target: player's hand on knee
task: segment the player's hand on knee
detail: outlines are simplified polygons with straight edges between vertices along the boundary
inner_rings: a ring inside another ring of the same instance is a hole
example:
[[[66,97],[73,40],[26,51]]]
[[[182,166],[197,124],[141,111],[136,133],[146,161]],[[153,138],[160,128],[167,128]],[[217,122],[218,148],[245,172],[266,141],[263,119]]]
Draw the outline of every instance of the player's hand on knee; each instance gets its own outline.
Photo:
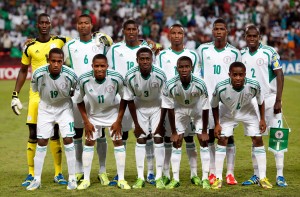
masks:
[[[222,128],[220,125],[221,124],[217,124],[216,126],[215,124],[214,135],[217,139],[220,139]]]
[[[203,131],[201,135],[201,140],[204,141],[208,141],[209,140],[209,136],[207,132],[204,133]]]
[[[174,143],[177,143],[179,139],[179,135],[175,132],[173,133],[172,133],[170,141]]]
[[[22,104],[18,97],[18,92],[14,91],[13,90],[11,105],[13,111],[16,115],[20,115],[21,114],[20,111],[22,108]]]
[[[260,132],[260,133],[264,133],[266,129],[266,123],[264,119],[261,119],[259,124]]]
[[[91,140],[93,137],[93,132],[95,132],[95,130],[94,125],[89,122],[85,122],[84,124],[85,128],[85,136],[87,140]]]
[[[140,126],[138,125],[139,126],[135,126],[134,133],[136,138],[139,138],[142,134],[146,135],[146,134]]]
[[[115,136],[116,139],[122,139],[122,134],[121,130],[122,128],[122,124],[119,122],[114,122],[111,127],[110,130],[111,128],[112,134],[111,132],[111,137]]]

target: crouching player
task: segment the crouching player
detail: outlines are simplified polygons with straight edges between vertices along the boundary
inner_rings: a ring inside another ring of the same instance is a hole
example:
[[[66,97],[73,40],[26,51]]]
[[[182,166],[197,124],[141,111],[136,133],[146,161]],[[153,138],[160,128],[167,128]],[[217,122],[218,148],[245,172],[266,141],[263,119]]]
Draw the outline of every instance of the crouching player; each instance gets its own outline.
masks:
[[[206,85],[201,79],[196,77],[191,73],[193,68],[192,65],[192,60],[186,56],[181,56],[177,62],[177,70],[179,74],[167,82],[163,93],[162,108],[167,108],[172,132],[171,141],[173,141],[173,148],[171,157],[171,161],[173,174],[173,180],[165,187],[168,189],[172,189],[180,185],[179,178],[181,155],[181,150],[182,142],[185,132],[187,132],[192,118],[193,119],[197,135],[200,145],[200,152],[202,164],[202,169],[203,173],[202,178],[203,184],[203,188],[208,189],[211,187],[208,178],[210,158],[208,150],[208,142],[207,144],[208,136],[207,130],[209,107],[210,107]],[[174,124],[176,119],[176,125]]]
[[[226,153],[226,146],[228,141],[228,137],[233,135],[233,128],[237,126],[239,122],[243,122],[245,135],[251,137],[254,148],[254,154],[257,160],[260,179],[260,185],[264,188],[273,188],[266,177],[266,154],[261,134],[265,131],[266,127],[265,116],[265,106],[264,99],[261,93],[260,85],[257,81],[246,78],[246,68],[244,64],[240,62],[235,62],[230,65],[229,72],[229,78],[223,81],[219,82],[216,86],[211,103],[215,125],[215,135],[218,139],[218,144],[216,150],[216,158],[215,162],[216,168],[216,176],[217,178],[212,185],[212,189],[220,189],[222,186],[222,178],[223,164]],[[260,115],[260,120],[255,111],[255,107],[251,101],[256,96]],[[223,102],[224,111],[222,108],[222,114],[219,114],[219,102]]]
[[[106,127],[110,127],[110,135],[112,138],[114,146],[114,151],[119,179],[118,182],[118,186],[122,189],[129,189],[131,188],[124,179],[125,159],[125,148],[122,141],[122,137],[121,128],[114,130],[113,124],[116,120],[118,116],[118,110],[120,101],[117,96],[118,93],[123,98],[124,82],[123,77],[117,72],[112,70],[108,70],[108,65],[106,56],[102,54],[96,54],[92,61],[92,66],[93,70],[81,75],[79,79],[79,84],[75,93],[75,100],[82,117],[84,123],[86,139],[82,157],[83,161],[84,180],[80,184],[77,189],[80,190],[87,189],[90,185],[90,174],[94,152],[95,141],[102,136],[102,128]],[[121,117],[121,121],[126,107],[121,100],[120,111]],[[83,98],[86,96],[91,108],[87,111]]]
[[[71,95],[72,95],[77,83],[77,77],[73,70],[63,64],[64,57],[63,50],[56,48],[50,49],[48,60],[49,64],[38,68],[33,74],[31,82],[32,90],[35,92],[39,92],[40,98],[40,102],[38,108],[37,133],[38,143],[34,159],[34,170],[35,174],[34,179],[26,189],[29,190],[35,190],[41,186],[41,177],[43,165],[47,150],[48,139],[53,136],[54,125],[58,123],[63,140],[65,151],[69,175],[69,180],[67,189],[71,190],[77,188],[77,182],[75,176],[75,150],[73,140],[73,136],[75,135],[74,126],[74,122],[72,106]]]

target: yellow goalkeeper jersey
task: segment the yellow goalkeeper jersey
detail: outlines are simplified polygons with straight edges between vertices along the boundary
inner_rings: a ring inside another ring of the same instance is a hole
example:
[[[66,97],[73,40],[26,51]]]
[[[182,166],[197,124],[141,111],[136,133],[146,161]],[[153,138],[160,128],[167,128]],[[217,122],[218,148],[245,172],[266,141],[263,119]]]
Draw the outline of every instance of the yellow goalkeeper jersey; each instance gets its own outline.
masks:
[[[47,59],[49,52],[52,48],[62,48],[66,42],[70,40],[70,38],[69,37],[57,36],[51,36],[48,42],[41,42],[35,39],[30,42],[29,44],[25,45],[22,56],[21,63],[25,65],[31,65],[32,67],[32,73],[38,68],[43,65],[47,64]]]

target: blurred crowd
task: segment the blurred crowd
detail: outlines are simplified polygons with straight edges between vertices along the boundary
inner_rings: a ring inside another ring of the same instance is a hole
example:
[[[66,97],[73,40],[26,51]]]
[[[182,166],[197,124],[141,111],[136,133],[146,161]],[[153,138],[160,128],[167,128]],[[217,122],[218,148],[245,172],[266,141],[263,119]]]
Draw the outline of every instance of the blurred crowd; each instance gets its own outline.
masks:
[[[219,17],[224,18],[228,25],[229,34],[227,39],[230,43],[238,48],[243,48],[246,44],[243,38],[245,25],[252,23],[260,27],[262,38],[262,43],[275,47],[282,59],[289,60],[300,59],[300,2],[297,0],[5,0],[0,2],[0,55],[9,55],[12,57],[20,57],[22,48],[26,39],[36,37],[36,30],[35,28],[37,15],[44,12],[50,14],[52,22],[52,34],[74,37],[78,36],[76,29],[76,20],[78,16],[84,13],[88,14],[92,17],[93,31],[101,31],[111,36],[115,42],[122,40],[122,25],[124,21],[131,18],[139,22],[140,26],[140,34],[141,38],[150,38],[166,49],[170,45],[167,37],[168,31],[168,27],[175,23],[181,23],[186,29],[186,35],[185,44],[186,48],[195,49],[202,43],[212,41],[212,36],[211,31],[214,20]]]

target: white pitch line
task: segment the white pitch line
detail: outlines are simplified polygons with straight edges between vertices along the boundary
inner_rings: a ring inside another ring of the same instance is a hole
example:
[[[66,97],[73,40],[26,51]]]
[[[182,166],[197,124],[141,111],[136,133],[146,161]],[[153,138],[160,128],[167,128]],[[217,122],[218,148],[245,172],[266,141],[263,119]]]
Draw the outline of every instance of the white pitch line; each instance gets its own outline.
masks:
[[[300,83],[300,79],[294,78],[289,76],[285,76],[285,80],[286,79],[299,83]]]

